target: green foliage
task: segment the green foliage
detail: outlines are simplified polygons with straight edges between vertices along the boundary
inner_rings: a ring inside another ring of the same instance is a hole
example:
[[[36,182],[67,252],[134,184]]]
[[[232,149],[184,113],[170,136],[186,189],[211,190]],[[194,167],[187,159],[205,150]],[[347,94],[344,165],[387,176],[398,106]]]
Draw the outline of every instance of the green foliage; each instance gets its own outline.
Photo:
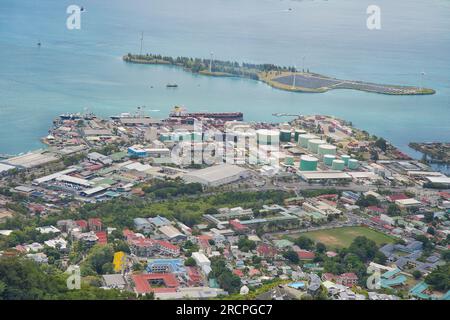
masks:
[[[96,245],[92,247],[86,259],[81,266],[81,272],[83,276],[90,275],[98,275],[105,274],[113,272],[112,264],[114,253],[113,246],[109,244],[107,245]]]
[[[371,195],[366,196],[362,195],[361,195],[355,204],[361,207],[378,206],[379,204],[379,200],[375,197]]]
[[[421,278],[422,274],[419,270],[414,270],[412,273],[413,277],[417,280]]]
[[[391,204],[390,203],[388,207],[387,214],[390,216],[396,216],[400,214],[401,212],[400,208],[396,205],[397,204],[392,203]]]
[[[363,262],[367,262],[373,260],[378,250],[375,242],[366,238],[366,237],[361,236],[357,236],[353,241],[349,248],[349,252],[350,252],[358,256]]]
[[[382,138],[378,138],[375,142],[375,146],[376,146],[382,150],[384,153],[387,149],[387,144],[386,140]]]
[[[147,194],[149,194],[158,199],[165,199],[178,196],[187,195],[193,195],[201,193],[203,190],[202,185],[198,183],[193,183],[185,184],[181,182],[175,181],[153,181],[152,185],[143,187],[142,190]]]
[[[248,252],[255,249],[256,247],[256,243],[253,241],[245,237],[241,237],[238,241],[238,249],[244,252]]]
[[[314,248],[314,241],[311,239],[305,236],[301,236],[294,240],[294,243],[302,249],[306,250],[310,250]]]
[[[437,268],[432,272],[425,277],[425,282],[430,285],[433,289],[438,290],[444,292],[450,290],[450,264],[446,263],[444,266],[440,266]]]
[[[0,257],[0,299],[9,300],[25,300],[68,299],[129,299],[134,296],[130,293],[122,293],[116,290],[104,290],[83,284],[80,290],[68,290],[66,282],[67,275],[52,266],[40,265],[33,261],[28,259],[17,257]]]
[[[301,194],[306,198],[316,197],[321,195],[330,194],[340,194],[342,193],[333,188],[329,188],[331,189],[326,189],[308,190],[301,190]]]
[[[196,266],[197,264],[195,260],[191,257],[190,257],[186,259],[184,264],[186,265],[184,266]]]
[[[226,266],[225,260],[221,257],[215,257],[211,259],[211,268],[212,270],[209,275],[209,278],[216,278],[221,288],[228,292],[228,293],[232,294],[236,292],[240,289],[241,283],[240,278],[232,273]]]
[[[287,259],[291,262],[295,264],[297,264],[299,263],[299,259],[298,255],[295,251],[291,250],[289,250],[283,253],[283,257]]]

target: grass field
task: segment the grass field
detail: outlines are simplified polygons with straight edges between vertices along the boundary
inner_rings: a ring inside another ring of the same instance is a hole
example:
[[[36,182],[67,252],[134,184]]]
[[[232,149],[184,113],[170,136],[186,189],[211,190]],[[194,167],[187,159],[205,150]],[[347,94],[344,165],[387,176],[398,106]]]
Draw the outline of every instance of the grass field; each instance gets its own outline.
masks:
[[[394,238],[377,231],[370,229],[366,227],[341,227],[343,228],[338,228],[315,231],[307,232],[298,234],[297,236],[303,235],[315,241],[316,242],[320,242],[324,244],[329,248],[342,248],[349,247],[352,242],[356,237],[360,236],[364,236],[374,241],[378,245],[390,243],[394,242]]]

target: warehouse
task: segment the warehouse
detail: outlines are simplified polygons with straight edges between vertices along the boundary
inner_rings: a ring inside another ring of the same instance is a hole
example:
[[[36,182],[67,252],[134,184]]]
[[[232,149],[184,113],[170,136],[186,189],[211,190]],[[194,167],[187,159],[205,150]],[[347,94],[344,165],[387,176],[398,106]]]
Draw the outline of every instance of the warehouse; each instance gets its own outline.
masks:
[[[352,178],[351,176],[344,172],[338,171],[299,171],[299,174],[301,178],[305,181],[310,182],[316,182],[320,183],[329,182],[335,182],[333,183],[340,182],[349,182],[353,179]]]
[[[184,181],[188,183],[199,183],[207,187],[214,187],[238,181],[245,178],[250,174],[248,170],[235,165],[227,164],[221,164],[191,172],[188,173],[183,176]]]

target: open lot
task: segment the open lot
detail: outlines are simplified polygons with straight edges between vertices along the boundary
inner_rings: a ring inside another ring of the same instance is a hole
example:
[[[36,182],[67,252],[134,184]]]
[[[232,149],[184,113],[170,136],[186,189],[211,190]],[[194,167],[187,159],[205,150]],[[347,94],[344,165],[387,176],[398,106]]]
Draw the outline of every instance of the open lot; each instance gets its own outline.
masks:
[[[295,236],[303,235],[315,241],[316,242],[320,242],[324,244],[329,248],[341,248],[348,247],[356,237],[360,236],[364,236],[376,242],[377,246],[378,245],[394,242],[394,238],[379,232],[366,227],[340,227],[342,228],[337,228],[322,230],[300,233]]]

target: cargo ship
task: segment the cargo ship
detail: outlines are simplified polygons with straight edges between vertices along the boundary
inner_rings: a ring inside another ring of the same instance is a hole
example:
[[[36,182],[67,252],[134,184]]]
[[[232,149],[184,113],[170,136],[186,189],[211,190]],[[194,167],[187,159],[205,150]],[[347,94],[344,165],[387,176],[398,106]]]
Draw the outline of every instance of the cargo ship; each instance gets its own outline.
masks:
[[[189,112],[183,107],[176,106],[169,115],[172,118],[179,118],[183,119],[190,118],[194,118],[198,119],[202,118],[206,118],[224,121],[243,121],[243,112]]]

